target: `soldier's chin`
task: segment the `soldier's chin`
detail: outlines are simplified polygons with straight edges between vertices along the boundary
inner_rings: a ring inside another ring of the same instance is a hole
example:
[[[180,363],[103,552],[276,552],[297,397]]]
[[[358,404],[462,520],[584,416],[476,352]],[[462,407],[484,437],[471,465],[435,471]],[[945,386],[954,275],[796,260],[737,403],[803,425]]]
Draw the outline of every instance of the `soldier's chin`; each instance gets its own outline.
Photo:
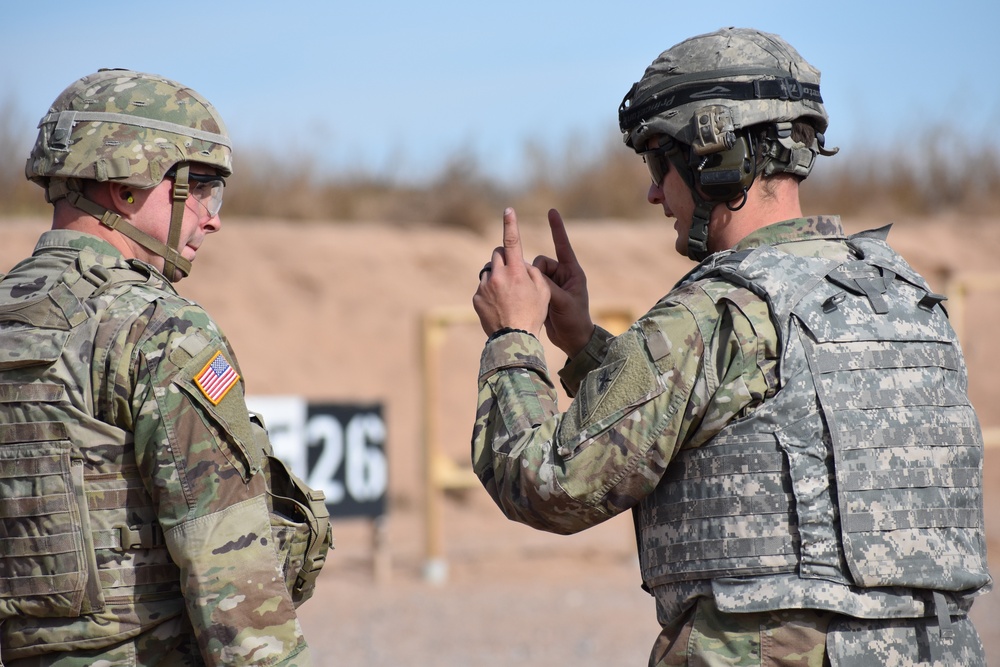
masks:
[[[176,283],[189,275],[176,266],[174,268],[171,276],[166,276],[171,283]]]
[[[184,273],[180,268],[174,267],[173,275],[168,277],[171,282],[174,283],[178,282],[189,275],[188,273]],[[194,258],[195,260],[196,251],[187,248],[182,252],[182,256],[189,262],[193,264]]]

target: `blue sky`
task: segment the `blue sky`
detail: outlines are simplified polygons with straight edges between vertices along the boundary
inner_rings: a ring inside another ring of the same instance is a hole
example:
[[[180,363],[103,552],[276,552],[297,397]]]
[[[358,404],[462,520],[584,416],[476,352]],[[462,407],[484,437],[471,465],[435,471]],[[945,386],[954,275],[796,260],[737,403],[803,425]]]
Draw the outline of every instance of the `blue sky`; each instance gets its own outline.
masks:
[[[994,0],[961,0],[948,3],[841,0],[835,3],[644,2],[511,0],[501,3],[446,1],[212,2],[139,3],[95,0],[91,3],[10,2],[0,13],[0,104],[13,99],[16,116],[32,127],[58,93],[78,77],[109,65],[159,73],[197,89],[220,109],[237,146],[237,169],[240,148],[264,148],[288,161],[307,154],[320,167],[338,172],[367,171],[415,182],[433,175],[450,157],[471,154],[488,175],[515,182],[524,171],[525,142],[533,142],[560,155],[598,151],[616,131],[616,109],[626,91],[658,53],[683,39],[727,25],[754,27],[782,35],[822,72],[822,91],[831,119],[827,145],[841,146],[845,155],[865,141],[919,146],[935,128],[948,127],[974,144],[980,140],[995,143],[1000,122],[1000,55],[997,50],[1000,4]]]

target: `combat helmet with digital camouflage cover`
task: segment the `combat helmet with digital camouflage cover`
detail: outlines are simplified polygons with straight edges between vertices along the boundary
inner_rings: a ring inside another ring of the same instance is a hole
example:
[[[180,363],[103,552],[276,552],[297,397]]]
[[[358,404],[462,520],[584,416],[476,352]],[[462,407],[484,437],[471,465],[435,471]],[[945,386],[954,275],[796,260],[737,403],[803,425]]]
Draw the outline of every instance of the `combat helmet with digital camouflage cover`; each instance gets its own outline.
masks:
[[[629,90],[619,108],[619,124],[626,144],[643,156],[658,187],[670,166],[676,168],[691,190],[696,206],[688,241],[688,255],[699,261],[707,256],[708,225],[713,207],[720,203],[739,209],[756,177],[785,172],[804,179],[811,171],[816,154],[833,155],[823,147],[828,118],[820,93],[820,72],[806,61],[781,37],[752,29],[728,28],[687,39],[662,53]],[[648,151],[648,141],[658,137],[659,145]]]

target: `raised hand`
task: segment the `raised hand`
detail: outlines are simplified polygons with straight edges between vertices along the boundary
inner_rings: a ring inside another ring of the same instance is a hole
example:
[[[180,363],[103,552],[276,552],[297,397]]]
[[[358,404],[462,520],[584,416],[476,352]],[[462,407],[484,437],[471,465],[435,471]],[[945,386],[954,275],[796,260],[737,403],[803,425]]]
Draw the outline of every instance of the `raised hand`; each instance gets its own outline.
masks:
[[[537,336],[546,320],[550,295],[549,281],[538,269],[524,260],[516,214],[512,208],[506,208],[503,215],[503,245],[494,249],[491,260],[480,273],[480,283],[472,300],[484,331],[489,335],[504,327],[524,330]]]
[[[589,295],[587,289],[586,276],[576,257],[560,214],[554,208],[547,213],[556,256],[556,260],[542,255],[537,257],[532,264],[549,280],[551,293],[545,325],[546,333],[552,342],[571,357],[576,355],[590,340],[594,326],[589,311]]]

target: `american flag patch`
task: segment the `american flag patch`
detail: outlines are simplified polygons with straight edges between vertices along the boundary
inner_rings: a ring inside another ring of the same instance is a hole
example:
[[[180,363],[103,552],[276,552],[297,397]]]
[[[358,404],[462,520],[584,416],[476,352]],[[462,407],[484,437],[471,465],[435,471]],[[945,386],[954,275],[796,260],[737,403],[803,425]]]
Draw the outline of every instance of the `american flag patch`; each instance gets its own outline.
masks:
[[[213,405],[217,405],[239,379],[239,375],[226,360],[220,350],[194,378],[194,382]]]

